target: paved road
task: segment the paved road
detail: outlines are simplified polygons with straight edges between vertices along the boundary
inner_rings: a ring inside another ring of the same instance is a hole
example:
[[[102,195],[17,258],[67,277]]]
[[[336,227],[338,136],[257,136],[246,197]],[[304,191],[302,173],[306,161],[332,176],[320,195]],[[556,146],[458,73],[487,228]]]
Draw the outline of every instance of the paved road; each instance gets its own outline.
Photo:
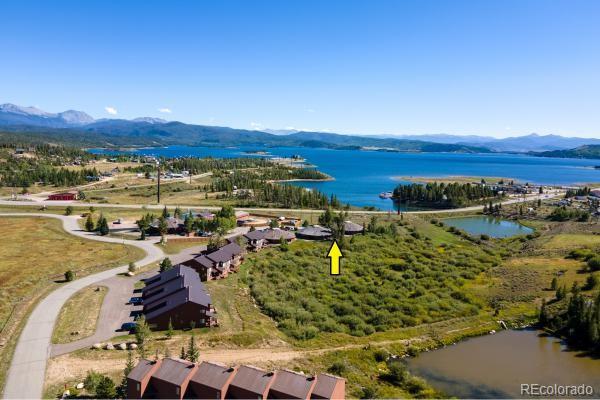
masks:
[[[50,206],[60,206],[65,207],[70,205],[73,206],[101,208],[154,209],[163,210],[164,204],[128,204],[90,203],[74,201],[51,201],[45,200],[41,201],[5,200],[0,200],[0,205],[25,206],[34,206],[38,207],[43,205]],[[253,208],[235,207],[236,210],[259,214],[266,211],[276,212],[284,214],[292,214],[298,212],[307,213],[320,214],[324,211],[320,209],[300,209],[278,208]],[[463,208],[402,212],[408,214],[428,214],[451,213],[457,213],[482,210],[484,206],[472,206]],[[535,201],[539,199],[549,199],[564,195],[564,191],[556,193],[539,195],[530,195],[525,199],[521,197],[500,202],[504,205],[519,203],[526,201]],[[222,207],[213,206],[191,205],[177,205],[182,209],[193,209],[218,210]],[[389,211],[349,210],[348,214],[389,214]]]
[[[126,272],[129,266],[125,265],[120,267],[87,276],[64,285],[52,292],[38,304],[29,317],[19,339],[14,353],[4,389],[4,398],[10,399],[17,398],[37,399],[42,397],[46,366],[50,351],[52,334],[56,320],[63,305],[73,294],[87,286],[115,277],[116,274]],[[153,242],[147,241],[124,240],[115,238],[99,236],[82,231],[77,222],[78,217],[47,214],[25,213],[0,213],[0,216],[35,216],[55,218],[62,220],[65,231],[79,237],[110,243],[125,243],[140,248],[146,252],[146,256],[136,263],[141,266],[163,259],[164,253]]]
[[[141,306],[135,307],[128,303],[133,294],[135,282],[143,279],[148,278],[156,273],[156,271],[150,271],[138,275],[133,279],[128,279],[121,276],[113,276],[105,280],[98,282],[97,285],[105,286],[108,288],[108,292],[103,302],[98,320],[96,332],[92,336],[79,340],[64,344],[56,344],[51,346],[50,356],[52,357],[72,352],[81,349],[91,347],[93,344],[105,342],[122,332],[118,331],[123,323],[133,321],[132,311],[137,311],[141,309]],[[199,244],[199,245],[184,249],[180,253],[168,256],[175,265],[188,260],[198,255],[206,249],[206,244]],[[236,227],[232,233],[225,236],[227,238],[233,237],[242,234],[247,233],[249,229],[245,227]]]
[[[50,357],[56,356],[68,353],[84,348],[90,348],[93,344],[103,342],[121,333],[119,329],[124,322],[134,322],[134,317],[131,312],[141,309],[141,307],[129,304],[129,300],[132,296],[134,292],[134,285],[138,280],[148,278],[157,272],[151,271],[136,276],[135,278],[126,278],[122,276],[116,275],[97,283],[98,286],[104,286],[108,288],[108,292],[103,301],[95,333],[91,336],[73,342],[62,344],[55,344],[51,345]]]

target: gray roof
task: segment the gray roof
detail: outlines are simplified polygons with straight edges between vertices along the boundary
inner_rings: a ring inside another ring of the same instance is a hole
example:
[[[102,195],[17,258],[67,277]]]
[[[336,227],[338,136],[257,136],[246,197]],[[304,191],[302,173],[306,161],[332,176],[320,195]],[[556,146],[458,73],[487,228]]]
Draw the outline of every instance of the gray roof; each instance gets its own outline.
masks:
[[[173,217],[166,217],[165,220],[167,224],[168,229],[176,229],[184,225],[184,221],[181,219]],[[151,227],[156,228],[156,230],[159,226],[159,219],[157,219],[152,222]]]
[[[245,234],[243,236],[249,240],[260,240],[265,238],[266,230],[253,230],[255,231],[250,231]]]
[[[157,362],[142,358],[134,368],[130,372],[127,377],[138,382],[140,382],[150,374],[152,370],[155,366]]]
[[[194,257],[194,261],[206,268],[210,268],[214,266],[215,263],[206,256],[204,255],[202,255],[195,258]]]
[[[266,231],[265,235],[265,239],[269,241],[280,241],[282,237],[286,240],[291,240],[296,238],[294,237],[296,237],[294,233],[289,231],[278,229],[270,229]]]
[[[233,379],[230,384],[230,387],[235,387],[243,389],[255,394],[260,395],[264,393],[274,376],[274,373],[263,370],[256,367],[243,365],[239,367]]]
[[[235,373],[235,369],[224,365],[212,362],[202,362],[199,366],[191,381],[199,384],[208,387],[218,390],[223,390],[228,379]]]
[[[174,279],[169,280],[159,285],[152,285],[152,289],[157,289],[161,286],[164,290],[154,298],[150,298],[144,304],[144,310],[148,310],[163,303],[166,303],[161,307],[145,314],[147,319],[152,319],[185,303],[192,302],[207,308],[212,304],[211,298],[201,281],[198,273],[191,268],[183,265],[180,265],[159,275],[171,275],[174,270],[179,272]]]
[[[363,226],[350,221],[345,221],[344,224],[344,228],[345,232],[350,233],[359,233],[363,231]]]
[[[323,227],[317,226],[313,226],[311,227],[307,227],[302,229],[297,232],[297,237],[315,238],[324,239],[330,237],[332,233],[329,229]]]
[[[231,242],[215,251],[206,255],[209,259],[217,263],[224,262],[232,260],[234,256],[241,255],[242,251],[241,247],[235,242]]]
[[[181,386],[188,376],[195,371],[195,364],[185,360],[170,358],[164,358],[160,366],[154,374],[152,378],[161,380],[179,386]]]
[[[286,398],[291,398],[306,399],[310,393],[315,380],[315,378],[299,373],[287,370],[277,371],[276,376],[270,388],[270,391],[276,391],[286,396]]]
[[[156,288],[176,279],[183,277],[185,277],[187,281],[195,279],[194,278],[199,275],[191,268],[181,264],[179,264],[168,270],[164,272],[158,274],[146,279],[146,282],[154,281],[154,280],[158,279],[157,281],[152,283],[148,285],[143,288],[143,293],[149,292]]]
[[[317,377],[317,382],[312,392],[312,396],[316,396],[324,398],[331,398],[336,385],[339,381],[344,379],[332,375],[320,373]]]

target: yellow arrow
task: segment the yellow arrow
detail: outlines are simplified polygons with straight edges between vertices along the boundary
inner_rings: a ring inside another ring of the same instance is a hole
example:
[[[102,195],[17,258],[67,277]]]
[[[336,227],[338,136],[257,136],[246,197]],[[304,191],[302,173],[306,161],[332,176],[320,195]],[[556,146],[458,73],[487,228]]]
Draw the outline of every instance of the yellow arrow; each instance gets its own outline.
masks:
[[[330,275],[340,275],[340,259],[343,255],[336,241],[334,241],[331,246],[329,250],[327,255],[330,259]]]

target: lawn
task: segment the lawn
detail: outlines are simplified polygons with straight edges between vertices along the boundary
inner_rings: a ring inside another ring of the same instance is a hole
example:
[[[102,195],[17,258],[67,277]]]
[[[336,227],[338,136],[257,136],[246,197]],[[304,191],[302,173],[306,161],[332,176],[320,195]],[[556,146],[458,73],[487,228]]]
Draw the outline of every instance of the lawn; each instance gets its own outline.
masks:
[[[543,244],[543,249],[547,250],[568,251],[574,249],[583,247],[594,248],[600,248],[600,235],[586,234],[567,233],[565,234],[558,234],[552,237]]]
[[[65,304],[61,310],[53,332],[52,343],[56,344],[67,343],[79,340],[85,338],[94,334],[103,301],[108,289],[103,286],[91,286],[83,289],[73,295]]]
[[[118,244],[101,243],[76,237],[65,232],[60,221],[48,218],[32,217],[0,217],[0,235],[3,239],[3,244],[0,248],[0,295],[3,300],[0,306],[0,339],[2,346],[0,352],[0,386],[3,386],[5,377],[18,335],[33,305],[48,292],[62,283],[64,272],[69,269],[73,270],[79,277],[137,260],[143,257],[143,252],[136,248]]]

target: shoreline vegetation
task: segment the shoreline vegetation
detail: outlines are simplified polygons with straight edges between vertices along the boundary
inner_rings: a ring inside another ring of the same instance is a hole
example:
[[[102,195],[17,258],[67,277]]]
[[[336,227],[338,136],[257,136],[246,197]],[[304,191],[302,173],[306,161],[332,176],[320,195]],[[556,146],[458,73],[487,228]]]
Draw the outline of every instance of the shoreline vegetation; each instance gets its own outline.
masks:
[[[393,191],[392,198],[395,202],[420,207],[424,207],[438,209],[453,209],[485,204],[494,201],[503,201],[506,197],[502,192],[489,186],[483,185],[475,185],[471,183],[441,183],[435,182],[423,185],[419,183],[403,184],[398,185]]]
[[[479,183],[483,180],[488,184],[497,184],[501,182],[514,182],[518,184],[519,180],[512,178],[495,177],[485,176],[470,176],[455,175],[451,176],[392,176],[391,179],[395,181],[404,181],[416,183]]]

